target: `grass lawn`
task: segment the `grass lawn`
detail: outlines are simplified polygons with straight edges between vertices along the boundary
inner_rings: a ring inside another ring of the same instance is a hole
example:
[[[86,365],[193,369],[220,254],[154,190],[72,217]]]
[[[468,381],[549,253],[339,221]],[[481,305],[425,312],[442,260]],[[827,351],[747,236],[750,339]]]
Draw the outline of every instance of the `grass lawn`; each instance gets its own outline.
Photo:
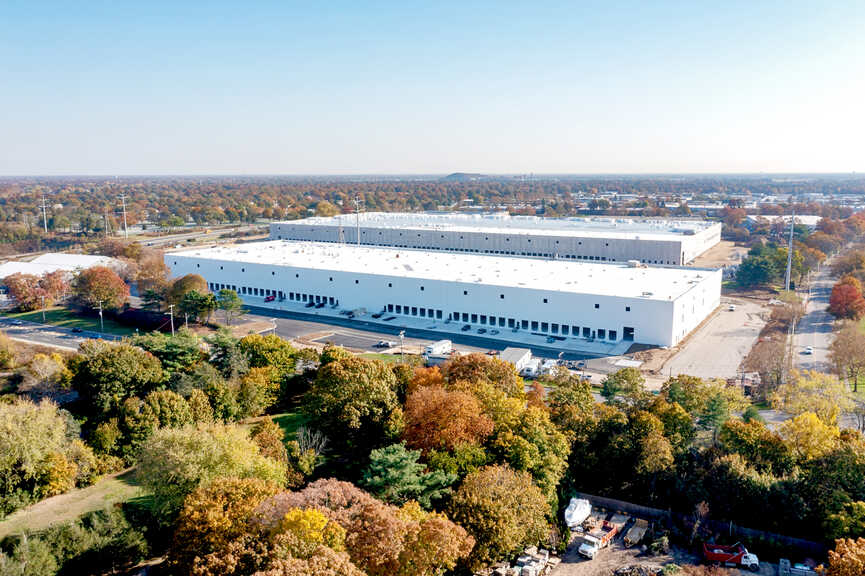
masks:
[[[45,323],[66,328],[72,328],[76,327],[87,331],[100,332],[100,324],[98,316],[93,317],[80,315],[64,307],[53,307],[45,310]],[[104,322],[104,332],[121,336],[129,336],[134,334],[134,329],[116,322],[105,317]],[[32,322],[43,323],[41,310],[4,314],[8,317]]]
[[[387,363],[399,363],[402,359],[400,354],[366,353],[358,355],[359,357],[368,360],[378,360]],[[423,365],[423,359],[421,356],[413,354],[404,354],[404,362],[411,366],[419,366]]]
[[[283,430],[286,440],[291,440],[295,439],[298,429],[306,424],[306,418],[298,411],[293,412],[288,412],[271,416],[273,420]]]
[[[80,489],[75,489],[67,493],[46,499],[10,515],[0,523],[0,541],[8,535],[31,531],[39,531],[54,525],[70,522],[86,513],[104,509],[115,504],[139,499],[146,500],[148,496],[137,482],[133,470],[128,470],[120,474],[104,477],[91,486]]]

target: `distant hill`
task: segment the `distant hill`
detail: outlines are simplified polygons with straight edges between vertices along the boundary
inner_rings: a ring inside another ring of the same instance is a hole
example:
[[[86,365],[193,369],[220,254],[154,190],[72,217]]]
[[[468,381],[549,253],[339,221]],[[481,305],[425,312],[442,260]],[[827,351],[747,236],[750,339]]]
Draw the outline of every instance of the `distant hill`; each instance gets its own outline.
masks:
[[[486,179],[489,177],[483,174],[471,173],[456,172],[446,176],[441,179],[444,181],[472,181]]]

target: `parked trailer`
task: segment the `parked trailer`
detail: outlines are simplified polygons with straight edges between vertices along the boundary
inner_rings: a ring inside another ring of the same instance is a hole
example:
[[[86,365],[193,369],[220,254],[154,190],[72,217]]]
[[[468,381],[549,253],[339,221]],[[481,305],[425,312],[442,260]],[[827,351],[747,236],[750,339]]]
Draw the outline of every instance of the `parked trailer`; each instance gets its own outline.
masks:
[[[703,548],[704,556],[707,562],[733,567],[743,567],[755,572],[759,571],[759,561],[756,555],[749,553],[745,546],[740,543],[728,546],[712,543],[704,543]]]
[[[783,558],[779,560],[779,576],[816,576],[816,571],[806,565],[800,564],[791,564],[790,560]]]
[[[440,340],[430,344],[425,347],[424,355],[442,355],[451,353],[453,349],[452,341],[444,339],[446,340]]]
[[[648,528],[648,521],[644,519],[636,519],[634,524],[626,533],[623,541],[626,547],[630,547],[639,543],[643,539]]]

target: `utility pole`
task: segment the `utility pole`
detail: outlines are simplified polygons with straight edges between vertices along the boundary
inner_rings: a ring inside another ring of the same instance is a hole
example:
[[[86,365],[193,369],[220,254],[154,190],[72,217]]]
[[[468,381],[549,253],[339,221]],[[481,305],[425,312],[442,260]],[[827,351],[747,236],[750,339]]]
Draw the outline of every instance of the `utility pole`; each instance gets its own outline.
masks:
[[[100,328],[100,332],[104,333],[104,324],[103,315],[102,300],[98,301],[99,310]]]
[[[42,195],[42,201],[40,206],[42,210],[43,216],[44,231],[47,235],[48,231],[47,222],[47,205],[44,193]]]
[[[171,328],[171,333],[172,337],[174,336],[174,332],[173,313],[173,309],[175,305],[171,304],[169,307],[170,322]]]
[[[399,332],[400,342],[401,359],[400,361],[402,365],[404,362],[404,340],[405,332],[406,331],[402,330]]]
[[[121,199],[122,205],[123,218],[124,230],[124,235],[127,240],[128,238],[127,216],[125,200],[127,196],[124,194],[120,194],[119,198]]]
[[[359,195],[355,195],[353,201],[355,205],[356,211],[356,219],[357,241],[357,245],[360,246],[360,230],[359,219],[360,209],[362,201]]]
[[[43,295],[41,296],[42,308],[42,316],[43,324],[46,323],[45,304],[45,296]]]
[[[185,324],[186,329],[188,329],[188,312],[184,312],[184,316]]]
[[[790,229],[788,249],[788,254],[785,279],[785,290],[789,292],[791,284],[792,258],[793,252],[793,239],[795,215],[795,211],[791,215]]]

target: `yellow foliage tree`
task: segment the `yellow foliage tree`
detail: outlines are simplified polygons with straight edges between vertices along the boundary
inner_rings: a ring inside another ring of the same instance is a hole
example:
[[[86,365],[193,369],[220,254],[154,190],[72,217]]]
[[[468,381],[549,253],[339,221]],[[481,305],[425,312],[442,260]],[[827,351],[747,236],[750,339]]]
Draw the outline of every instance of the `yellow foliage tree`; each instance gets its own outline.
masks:
[[[806,412],[782,423],[779,428],[778,432],[791,451],[799,461],[805,461],[817,458],[832,450],[835,446],[840,435],[840,430],[836,426],[825,424],[814,412]]]
[[[808,412],[813,412],[824,424],[835,425],[840,414],[853,408],[853,404],[846,386],[838,380],[835,376],[814,371],[794,372],[789,380],[778,387],[771,397],[772,406],[795,416]]]

